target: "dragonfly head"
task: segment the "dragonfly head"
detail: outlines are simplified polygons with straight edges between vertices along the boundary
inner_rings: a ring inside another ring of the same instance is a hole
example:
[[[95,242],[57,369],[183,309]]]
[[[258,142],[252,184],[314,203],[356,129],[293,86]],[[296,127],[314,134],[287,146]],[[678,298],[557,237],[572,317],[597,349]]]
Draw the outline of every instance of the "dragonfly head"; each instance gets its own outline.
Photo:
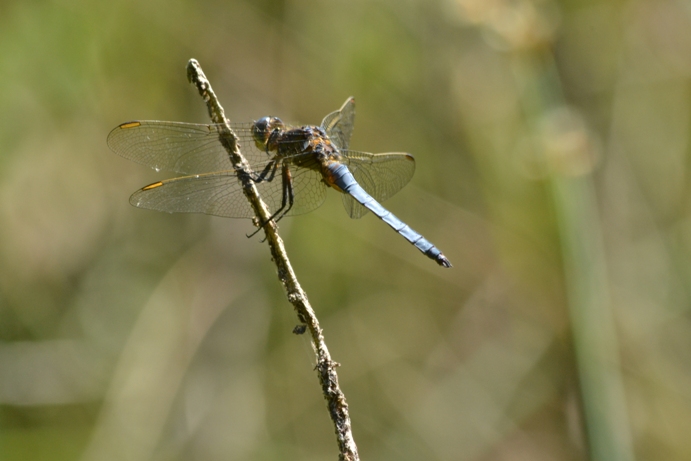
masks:
[[[268,151],[273,150],[274,146],[271,145],[271,138],[273,133],[282,131],[285,126],[279,118],[275,117],[263,117],[255,122],[252,128],[252,135],[256,146],[261,150]]]

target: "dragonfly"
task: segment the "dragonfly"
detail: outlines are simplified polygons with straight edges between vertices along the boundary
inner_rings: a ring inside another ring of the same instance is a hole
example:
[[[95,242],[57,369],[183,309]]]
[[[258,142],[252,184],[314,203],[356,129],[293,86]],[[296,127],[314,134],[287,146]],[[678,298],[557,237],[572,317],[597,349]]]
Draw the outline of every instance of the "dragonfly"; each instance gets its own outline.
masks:
[[[309,125],[294,127],[287,126],[277,117],[264,117],[252,123],[230,123],[231,127],[251,168],[250,177],[272,213],[270,219],[259,225],[259,230],[270,221],[313,211],[323,203],[328,189],[334,189],[342,193],[343,204],[350,218],[360,218],[370,211],[423,253],[443,267],[453,266],[440,250],[380,204],[401,190],[413,177],[416,162],[411,154],[398,152],[375,154],[350,150],[349,145],[354,125],[355,101],[351,96],[340,109],[327,115],[319,126]],[[161,121],[131,121],[119,125],[110,132],[107,139],[108,146],[120,156],[153,168],[157,171],[165,170],[178,173],[182,176],[156,182],[140,189],[130,196],[130,203],[136,207],[168,212],[195,212],[230,218],[255,218],[254,212],[242,191],[242,185],[221,140],[224,135],[220,125]]]

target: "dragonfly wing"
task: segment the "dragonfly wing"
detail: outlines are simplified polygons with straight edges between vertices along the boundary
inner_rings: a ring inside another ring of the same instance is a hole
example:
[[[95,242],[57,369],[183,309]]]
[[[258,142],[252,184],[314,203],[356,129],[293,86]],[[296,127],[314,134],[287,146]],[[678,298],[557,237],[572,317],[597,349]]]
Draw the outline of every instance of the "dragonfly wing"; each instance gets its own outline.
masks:
[[[292,208],[288,214],[290,216],[302,214],[312,211],[322,205],[326,197],[328,187],[322,180],[322,176],[320,172],[315,170],[302,168],[294,173],[293,182],[293,187],[295,198],[295,202]]]
[[[292,189],[294,198],[294,202],[292,207],[286,215],[293,216],[307,213],[316,209],[323,203],[326,197],[327,186],[322,180],[322,176],[320,172],[316,170],[307,168],[300,168],[290,164],[290,170],[292,181]],[[282,179],[278,171],[273,181],[257,183],[257,187],[262,198],[269,207],[272,213],[281,208],[283,200],[283,194]]]
[[[192,174],[228,170],[233,167],[227,153],[220,143],[218,125],[210,124],[194,124],[178,122],[154,121],[134,121],[121,124],[110,132],[107,139],[108,146],[115,152],[125,158],[151,167],[157,170],[166,170],[184,174]],[[268,157],[263,153],[258,153],[251,140],[251,124],[232,124],[231,126],[239,138],[243,154],[251,153],[250,161],[265,161]]]
[[[348,149],[349,144],[354,125],[355,108],[354,97],[349,97],[340,109],[327,115],[322,121],[321,126],[329,137],[336,145],[340,150]]]
[[[409,182],[415,172],[415,162],[412,155],[405,153],[392,153],[374,154],[351,151],[342,151],[344,158],[343,163],[347,164],[354,177],[361,187],[379,202],[383,202],[397,193]],[[351,218],[360,218],[369,211],[349,195],[343,193],[342,200],[347,212]]]
[[[234,171],[223,171],[214,173],[180,177],[158,182],[145,187],[134,193],[130,198],[130,203],[136,207],[168,212],[195,212],[218,216],[238,218],[252,218],[254,214],[242,191],[241,186]]]
[[[187,176],[160,181],[140,189],[130,197],[130,203],[137,207],[173,213],[178,212],[203,213],[216,216],[236,218],[251,218],[255,216],[254,212],[242,191],[242,187],[234,171],[223,171],[211,173]],[[320,173],[309,169],[297,168],[292,171],[294,203],[288,215],[298,215],[314,210],[322,204],[326,196],[326,185],[322,182]],[[282,179],[279,172],[273,180],[255,183],[260,195],[269,208],[269,212],[274,212],[282,206],[283,198]]]

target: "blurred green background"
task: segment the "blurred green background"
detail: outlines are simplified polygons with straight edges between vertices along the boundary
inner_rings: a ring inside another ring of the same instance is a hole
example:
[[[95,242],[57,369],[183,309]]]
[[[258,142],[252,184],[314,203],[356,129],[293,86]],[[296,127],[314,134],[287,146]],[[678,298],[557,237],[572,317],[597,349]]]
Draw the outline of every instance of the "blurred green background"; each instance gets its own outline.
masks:
[[[440,269],[373,216],[349,220],[335,191],[318,211],[282,221],[280,231],[298,276],[320,318],[350,406],[354,435],[363,460],[691,460],[691,202],[690,162],[691,104],[691,3],[672,0],[375,0],[122,1],[5,1],[0,4],[0,454],[1,460],[336,460],[336,443],[314,369],[309,339],[290,334],[297,320],[279,285],[267,246],[259,238],[245,239],[252,222],[195,215],[169,215],[130,207],[128,195],[147,183],[170,176],[127,161],[110,152],[104,141],[110,129],[129,119],[152,119],[207,123],[206,107],[185,78],[187,60],[198,58],[232,121],[243,122],[274,114],[287,121],[316,124],[353,94],[359,103],[352,148],[371,152],[406,151],[417,156],[417,175],[386,206],[443,250],[455,267]]]

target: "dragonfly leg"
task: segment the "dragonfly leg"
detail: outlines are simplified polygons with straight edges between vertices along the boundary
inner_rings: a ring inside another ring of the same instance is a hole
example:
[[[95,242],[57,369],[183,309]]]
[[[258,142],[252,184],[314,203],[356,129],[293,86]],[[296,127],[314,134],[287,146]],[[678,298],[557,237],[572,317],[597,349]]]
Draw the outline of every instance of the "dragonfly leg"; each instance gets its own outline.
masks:
[[[266,166],[259,174],[254,177],[250,176],[251,179],[256,183],[267,181],[269,182],[273,180],[278,166],[277,162],[275,160],[271,160]]]
[[[274,212],[266,221],[258,226],[257,230],[247,236],[249,239],[257,233],[266,225],[273,220],[276,222],[280,221],[290,210],[294,203],[294,195],[292,177],[290,170],[287,163],[282,164],[282,182],[283,190],[281,207]],[[275,168],[274,173],[275,175]]]
[[[292,175],[289,168],[285,163],[282,170],[282,179],[283,189],[282,206],[274,216],[278,214],[282,210],[283,210],[276,220],[277,223],[279,221],[291,210],[294,203],[294,195]]]

